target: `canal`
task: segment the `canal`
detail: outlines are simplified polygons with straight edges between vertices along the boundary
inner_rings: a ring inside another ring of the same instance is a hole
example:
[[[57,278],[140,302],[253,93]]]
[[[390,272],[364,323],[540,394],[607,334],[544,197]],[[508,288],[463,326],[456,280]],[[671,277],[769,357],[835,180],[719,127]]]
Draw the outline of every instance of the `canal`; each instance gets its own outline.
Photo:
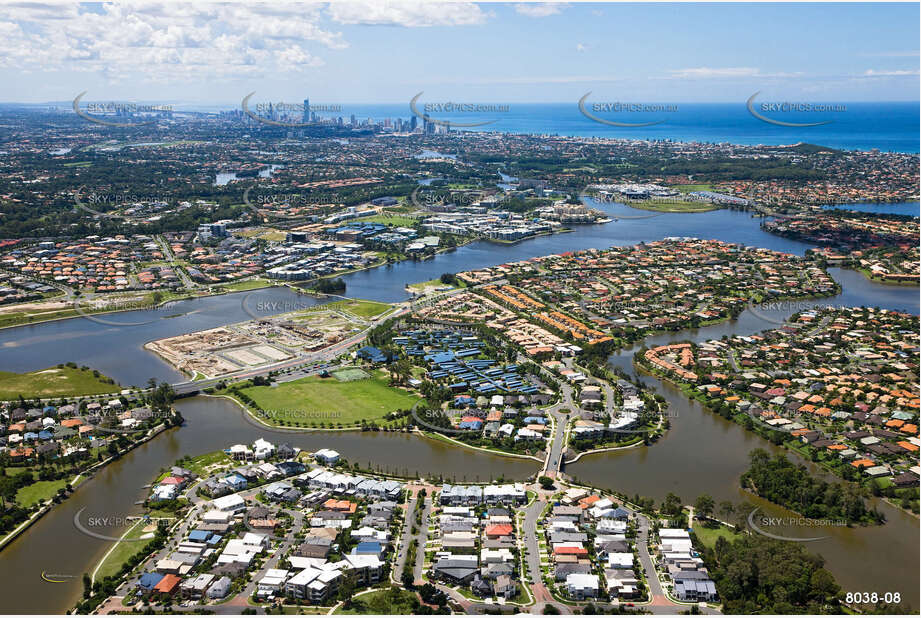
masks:
[[[201,454],[259,437],[304,448],[331,447],[365,467],[369,461],[392,472],[450,477],[469,482],[500,477],[522,480],[538,470],[537,463],[458,449],[433,440],[397,433],[345,433],[299,434],[258,429],[244,419],[242,411],[226,400],[198,397],[177,402],[187,424],[155,438],[97,474],[0,554],[0,594],[7,613],[59,613],[73,606],[83,589],[80,579],[110,547],[109,543],[80,534],[73,525],[73,516],[86,506],[85,516],[123,516],[139,512],[134,503],[144,497],[143,486],[180,456]],[[316,302],[280,287],[173,303],[166,309],[113,314],[106,321],[151,322],[141,325],[115,326],[82,318],[0,330],[0,371],[30,371],[69,361],[95,368],[127,385],[143,385],[149,377],[176,382],[184,377],[141,347],[150,340],[246,320],[261,307]],[[568,468],[568,473],[603,487],[660,498],[671,490],[688,502],[704,492],[718,500],[754,501],[738,491],[738,476],[746,465],[748,451],[757,447],[770,448],[771,444],[685,399],[676,389],[647,377],[674,409],[671,431],[653,447],[588,457]],[[809,245],[772,236],[760,230],[759,221],[744,213],[723,210],[700,214],[671,214],[645,219],[620,219],[604,225],[578,226],[574,232],[537,238],[510,246],[479,241],[425,261],[410,261],[346,276],[349,296],[392,302],[407,299],[404,284],[436,278],[443,273],[474,269],[552,253],[630,244],[673,236],[717,238],[802,255]],[[881,527],[832,530],[830,538],[810,544],[809,550],[822,554],[840,583],[849,591],[900,591],[904,600],[918,608],[918,564],[912,557],[919,538],[917,520],[883,504],[888,523]],[[844,287],[841,295],[820,303],[879,306],[918,313],[918,289],[874,284],[853,271],[832,269],[832,274]],[[733,333],[753,333],[775,325],[748,310],[735,321],[700,329],[651,338],[648,343],[691,338],[711,338]],[[625,350],[610,361],[631,372],[632,351]],[[598,204],[612,216],[639,212],[623,206]],[[42,572],[74,577],[64,583],[44,582]]]

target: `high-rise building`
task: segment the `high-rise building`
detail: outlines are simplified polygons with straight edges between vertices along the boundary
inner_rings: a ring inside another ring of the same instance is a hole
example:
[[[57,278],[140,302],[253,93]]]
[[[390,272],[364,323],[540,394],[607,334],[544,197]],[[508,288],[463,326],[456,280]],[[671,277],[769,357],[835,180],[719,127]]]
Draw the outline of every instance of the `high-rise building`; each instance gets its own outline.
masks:
[[[411,119],[410,122],[411,131],[415,131],[417,127],[417,125],[418,117],[414,115]]]
[[[352,114],[350,117],[350,124],[352,127],[356,126],[356,118],[355,114]]]
[[[310,122],[310,115],[309,98],[305,98],[303,102],[302,122]]]

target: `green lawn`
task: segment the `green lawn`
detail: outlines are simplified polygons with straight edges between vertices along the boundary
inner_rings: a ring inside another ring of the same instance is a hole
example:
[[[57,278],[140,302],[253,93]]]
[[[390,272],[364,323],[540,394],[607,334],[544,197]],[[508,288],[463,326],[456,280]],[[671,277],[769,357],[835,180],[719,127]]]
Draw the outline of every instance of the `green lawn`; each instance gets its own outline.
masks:
[[[117,392],[121,390],[120,385],[108,383],[106,377],[101,374],[95,376],[92,370],[84,370],[65,366],[50,368],[22,374],[7,372],[0,372],[0,399],[11,400],[16,399],[21,395],[26,398],[42,397],[47,398],[66,396],[88,395]]]
[[[353,607],[348,610],[338,609],[335,614],[365,614],[388,615],[403,615],[412,614],[414,608],[420,606],[415,594],[402,589],[394,587],[388,590],[377,591],[358,596],[353,596]]]
[[[379,223],[399,227],[412,227],[418,222],[418,218],[400,215],[385,214],[361,218],[361,222]]]
[[[704,202],[678,200],[676,201],[661,200],[653,198],[648,200],[622,200],[632,208],[662,212],[678,212],[687,213],[706,212],[719,209],[720,207],[716,205]]]
[[[247,280],[214,286],[220,289],[226,290],[230,292],[238,292],[267,287],[273,285],[273,282],[267,279],[261,278],[254,278]]]
[[[23,507],[28,507],[41,501],[52,498],[58,491],[66,486],[68,481],[64,479],[54,481],[38,481],[23,487],[18,490],[16,496],[16,502]]]
[[[213,451],[190,459],[183,459],[177,464],[188,469],[199,476],[203,476],[207,474],[207,469],[213,466],[229,463],[233,461],[223,450]]]
[[[408,287],[419,290],[424,290],[425,288],[446,287],[454,289],[467,287],[466,283],[459,279],[457,279],[457,284],[455,285],[443,283],[439,277],[431,280],[410,284]]]
[[[391,305],[384,303],[374,301],[355,299],[357,300],[343,300],[323,305],[320,307],[344,311],[350,313],[358,317],[369,319],[379,315],[390,309]]]
[[[252,398],[267,414],[269,420],[280,424],[284,422],[308,426],[321,424],[348,426],[358,424],[362,420],[381,420],[387,414],[397,409],[409,409],[415,404],[418,398],[404,391],[389,387],[389,377],[383,372],[377,372],[372,378],[346,382],[341,382],[332,377],[324,378],[313,376],[271,387],[265,386],[244,388],[242,392]]]
[[[714,547],[718,537],[723,536],[726,540],[731,542],[737,538],[741,537],[741,534],[721,524],[716,528],[705,526],[699,522],[695,522],[693,529],[695,534],[703,545],[710,548]]]
[[[95,579],[98,581],[108,576],[115,575],[120,570],[122,565],[137,552],[142,549],[149,539],[139,539],[146,533],[142,532],[146,526],[156,524],[146,523],[140,520],[128,529],[127,534],[121,542],[114,543],[111,552],[100,565],[95,574]],[[114,532],[107,533],[114,537],[119,537],[126,532],[126,529],[118,529]]]
[[[58,319],[75,317],[79,315],[73,308],[68,309],[44,310],[39,309],[27,311],[11,311],[0,314],[0,328],[40,322]]]

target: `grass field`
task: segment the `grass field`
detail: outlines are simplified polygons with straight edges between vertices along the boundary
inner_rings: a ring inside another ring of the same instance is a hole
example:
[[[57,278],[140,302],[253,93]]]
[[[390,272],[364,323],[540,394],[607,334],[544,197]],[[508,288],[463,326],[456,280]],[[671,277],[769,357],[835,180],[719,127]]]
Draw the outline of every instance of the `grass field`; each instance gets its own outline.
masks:
[[[234,462],[223,450],[219,450],[188,459],[184,459],[178,464],[188,469],[199,476],[205,476],[211,467]]]
[[[367,217],[361,219],[362,222],[380,223],[397,227],[412,227],[418,222],[417,218],[407,216],[383,214]]]
[[[428,288],[438,288],[447,287],[455,289],[467,287],[466,283],[457,278],[457,285],[446,284],[441,281],[439,277],[432,280],[409,284],[409,287],[420,291],[424,291]]]
[[[121,542],[115,543],[111,551],[100,565],[94,576],[97,581],[109,576],[115,575],[126,561],[143,548],[149,539],[140,539],[146,534],[144,530],[151,525],[156,525],[156,522],[149,522],[145,524],[141,519],[128,529],[125,537]],[[119,537],[127,531],[123,529],[118,529],[113,532],[106,533],[114,537]]]
[[[29,485],[20,488],[16,494],[16,502],[23,507],[27,507],[42,501],[52,498],[58,491],[67,485],[68,480],[62,479],[54,481],[37,481]]]
[[[226,290],[231,292],[244,291],[266,287],[273,285],[273,282],[267,279],[257,277],[255,278],[242,281],[215,286],[217,288]]]
[[[332,372],[333,377],[342,382],[347,382],[356,380],[365,379],[370,377],[365,371],[359,368],[346,368]]]
[[[74,309],[70,308],[46,311],[41,310],[19,311],[3,312],[0,316],[0,327],[6,327],[65,318],[75,317],[79,315]]]
[[[740,533],[721,524],[718,528],[711,528],[703,525],[699,522],[696,522],[693,528],[695,534],[703,545],[710,548],[714,547],[718,537],[723,536],[730,542],[742,536]]]
[[[0,372],[0,399],[10,400],[16,399],[21,395],[27,398],[41,397],[46,398],[65,396],[88,395],[117,392],[121,390],[120,385],[107,383],[103,375],[95,376],[92,370],[83,370],[66,366],[61,368],[55,367],[22,374],[7,372]]]
[[[390,378],[383,372],[377,372],[372,378],[347,382],[341,382],[333,378],[308,377],[271,387],[265,386],[244,388],[242,392],[252,398],[268,415],[276,423],[288,422],[308,426],[323,423],[347,426],[358,424],[361,420],[378,421],[394,410],[411,408],[418,399],[407,392],[387,386]]]
[[[418,607],[419,603],[414,593],[394,587],[388,590],[381,590],[353,597],[353,607],[348,610],[338,609],[334,614],[365,614],[388,615],[403,615],[412,614],[414,608]]]
[[[375,317],[385,312],[392,307],[388,304],[374,301],[355,299],[357,300],[341,300],[321,306],[324,308],[334,309],[344,311],[352,314],[358,317],[368,319]]]
[[[648,200],[623,200],[623,202],[633,208],[647,210],[662,212],[691,213],[706,212],[719,209],[719,207],[713,204],[693,201],[671,200],[667,201],[652,198]]]
[[[108,295],[104,297],[96,297],[93,302],[79,301],[80,312],[76,311],[71,301],[60,298],[49,298],[47,303],[37,302],[20,304],[27,309],[17,310],[17,305],[8,305],[0,314],[0,328],[42,322],[59,319],[79,317],[83,314],[95,314],[121,310],[142,309],[150,308],[160,303],[178,299],[191,298],[192,294],[164,291],[141,294],[136,293]],[[61,307],[62,302],[67,304]]]

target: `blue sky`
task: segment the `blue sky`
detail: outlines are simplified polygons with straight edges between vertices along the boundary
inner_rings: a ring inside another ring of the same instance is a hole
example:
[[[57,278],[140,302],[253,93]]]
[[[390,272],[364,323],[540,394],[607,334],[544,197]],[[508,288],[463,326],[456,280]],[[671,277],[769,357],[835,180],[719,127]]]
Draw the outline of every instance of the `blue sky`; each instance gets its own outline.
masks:
[[[917,101],[919,88],[919,3],[829,4],[542,4],[355,2],[326,4],[178,3],[137,0],[127,4],[18,4],[0,7],[0,71],[5,85],[0,100],[29,102],[66,101],[87,89],[90,99],[232,104],[254,90],[260,99],[294,101],[309,95],[313,103],[404,102],[421,90],[427,99],[479,102],[570,102],[591,90],[593,100],[680,102],[736,102],[761,89],[764,99],[808,101]]]

